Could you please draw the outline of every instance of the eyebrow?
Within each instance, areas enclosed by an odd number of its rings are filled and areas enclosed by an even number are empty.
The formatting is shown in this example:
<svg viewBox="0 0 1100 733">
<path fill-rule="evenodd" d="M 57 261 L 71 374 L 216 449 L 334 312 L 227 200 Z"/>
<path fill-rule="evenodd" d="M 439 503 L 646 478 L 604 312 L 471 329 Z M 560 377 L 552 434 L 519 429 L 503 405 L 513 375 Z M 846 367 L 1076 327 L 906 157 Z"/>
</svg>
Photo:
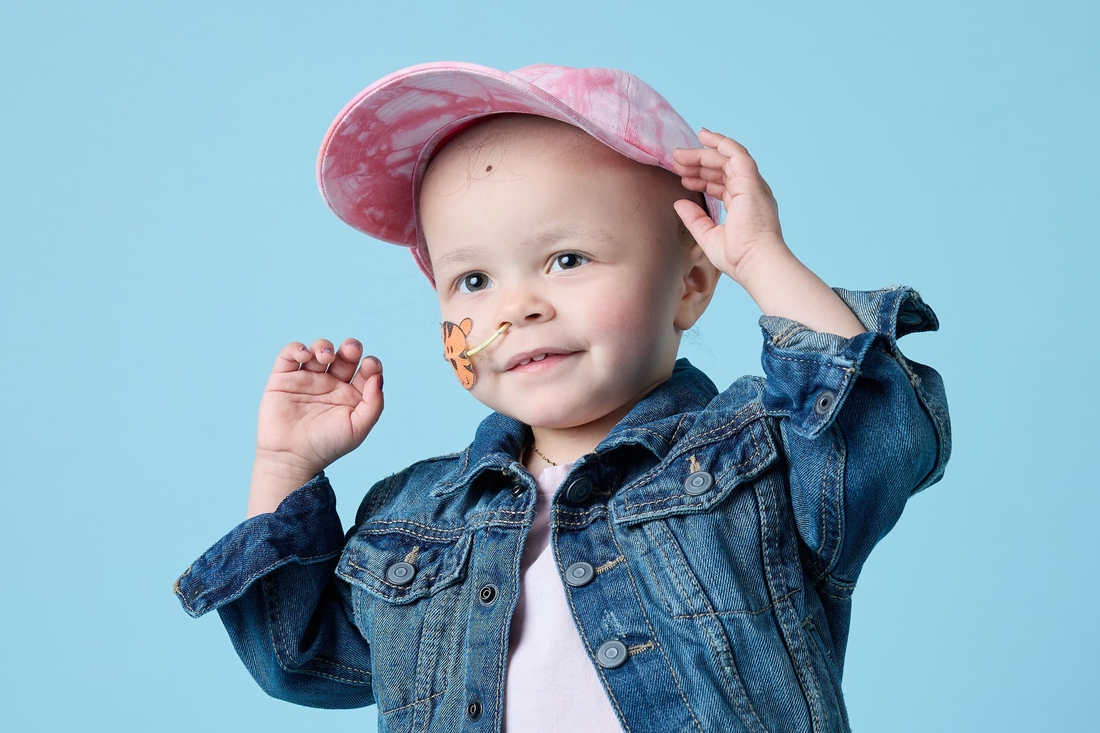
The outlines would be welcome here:
<svg viewBox="0 0 1100 733">
<path fill-rule="evenodd" d="M 599 229 L 592 230 L 577 223 L 570 223 L 547 229 L 524 238 L 518 245 L 521 248 L 536 248 L 566 238 L 576 236 L 581 236 L 611 238 L 609 233 Z M 438 260 L 433 262 L 433 270 L 444 266 L 468 261 L 484 257 L 486 253 L 485 247 L 480 245 L 475 245 L 467 247 L 460 248 L 442 255 Z"/>
</svg>

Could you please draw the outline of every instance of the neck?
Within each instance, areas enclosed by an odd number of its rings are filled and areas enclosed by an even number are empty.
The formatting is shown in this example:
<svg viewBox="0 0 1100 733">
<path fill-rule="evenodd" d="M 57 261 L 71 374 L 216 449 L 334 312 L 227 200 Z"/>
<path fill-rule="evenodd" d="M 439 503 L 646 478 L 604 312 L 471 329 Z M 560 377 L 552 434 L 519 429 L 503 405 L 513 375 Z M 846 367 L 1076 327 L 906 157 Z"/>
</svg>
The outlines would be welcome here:
<svg viewBox="0 0 1100 733">
<path fill-rule="evenodd" d="M 543 470 L 551 465 L 550 461 L 559 465 L 569 463 L 592 451 L 609 433 L 614 426 L 627 414 L 633 405 L 628 405 L 591 423 L 571 428 L 550 428 L 531 426 L 534 444 L 545 457 L 540 456 L 532 449 L 527 450 L 524 459 L 524 465 L 534 476 L 538 476 Z"/>
</svg>

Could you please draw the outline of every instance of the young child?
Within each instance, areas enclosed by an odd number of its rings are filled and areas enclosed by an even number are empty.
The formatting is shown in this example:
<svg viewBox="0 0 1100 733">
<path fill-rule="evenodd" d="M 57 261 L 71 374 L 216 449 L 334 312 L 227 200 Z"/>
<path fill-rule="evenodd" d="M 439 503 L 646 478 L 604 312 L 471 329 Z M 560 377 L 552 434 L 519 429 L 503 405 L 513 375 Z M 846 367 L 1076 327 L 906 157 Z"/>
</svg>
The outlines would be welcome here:
<svg viewBox="0 0 1100 733">
<path fill-rule="evenodd" d="M 943 383 L 934 370 L 903 358 L 896 340 L 907 332 L 937 330 L 937 317 L 910 287 L 858 292 L 829 288 L 795 258 L 783 240 L 774 197 L 744 147 L 719 133 L 693 130 L 650 86 L 623 71 L 536 65 L 510 72 L 450 61 L 404 68 L 368 87 L 341 112 L 323 143 L 317 175 L 325 200 L 343 220 L 373 237 L 407 246 L 439 295 L 446 363 L 473 397 L 493 409 L 464 451 L 418 462 L 372 486 L 345 535 L 324 468 L 362 443 L 383 411 L 382 366 L 356 340 L 292 342 L 280 352 L 262 398 L 248 518 L 200 557 L 178 580 L 174 591 L 192 617 L 217 609 L 239 655 L 265 692 L 299 704 L 333 709 L 378 704 L 379 731 L 848 731 L 841 681 L 852 591 L 866 556 L 897 520 L 909 496 L 941 479 L 951 447 Z M 762 310 L 764 378 L 743 377 L 722 392 L 677 353 L 680 337 L 703 314 L 723 273 L 745 288 Z"/>
</svg>

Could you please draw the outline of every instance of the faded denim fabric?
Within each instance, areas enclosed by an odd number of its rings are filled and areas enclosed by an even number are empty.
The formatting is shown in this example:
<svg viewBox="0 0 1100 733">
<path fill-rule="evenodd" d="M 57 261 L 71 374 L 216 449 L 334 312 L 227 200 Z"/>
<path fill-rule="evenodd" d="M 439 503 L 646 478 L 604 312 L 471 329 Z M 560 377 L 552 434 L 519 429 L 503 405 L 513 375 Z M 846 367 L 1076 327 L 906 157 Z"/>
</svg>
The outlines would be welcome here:
<svg viewBox="0 0 1100 733">
<path fill-rule="evenodd" d="M 561 573 L 578 561 L 591 564 L 595 575 L 586 585 L 564 585 L 579 633 L 624 731 L 681 731 L 848 731 L 841 683 L 853 588 L 869 552 L 897 521 L 908 497 L 941 479 L 950 451 L 950 427 L 943 384 L 935 370 L 902 357 L 896 339 L 909 332 L 937 330 L 937 317 L 912 289 L 899 287 L 871 292 L 837 291 L 869 331 L 851 339 L 816 333 L 791 320 L 764 316 L 763 377 L 742 377 L 721 393 L 706 376 L 681 358 L 671 377 L 638 403 L 593 452 L 578 459 L 550 504 L 551 548 Z M 528 435 L 527 426 L 495 412 L 483 421 L 467 450 L 417 463 L 375 485 L 364 498 L 352 529 L 342 532 L 333 492 L 323 472 L 286 498 L 275 512 L 247 519 L 202 555 L 177 581 L 176 594 L 192 617 L 217 609 L 242 660 L 265 692 L 297 704 L 331 708 L 379 705 L 379 731 L 497 731 L 501 728 L 509 622 L 519 593 L 521 551 L 535 511 L 536 481 L 516 459 Z M 598 650 L 612 640 L 626 646 L 626 660 L 613 667 Z M 392 574 L 399 561 L 412 566 L 411 580 Z"/>
</svg>

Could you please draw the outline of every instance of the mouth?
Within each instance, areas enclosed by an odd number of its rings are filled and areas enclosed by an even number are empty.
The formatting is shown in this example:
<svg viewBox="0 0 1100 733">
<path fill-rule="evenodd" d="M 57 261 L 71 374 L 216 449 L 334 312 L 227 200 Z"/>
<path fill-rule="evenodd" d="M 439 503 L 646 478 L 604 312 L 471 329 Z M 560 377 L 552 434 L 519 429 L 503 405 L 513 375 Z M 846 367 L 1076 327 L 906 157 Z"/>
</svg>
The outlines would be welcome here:
<svg viewBox="0 0 1100 733">
<path fill-rule="evenodd" d="M 532 368 L 537 365 L 549 363 L 555 363 L 577 352 L 570 350 L 551 347 L 546 347 L 517 354 L 512 357 L 505 363 L 503 371 L 510 371 L 527 368 Z"/>
</svg>

